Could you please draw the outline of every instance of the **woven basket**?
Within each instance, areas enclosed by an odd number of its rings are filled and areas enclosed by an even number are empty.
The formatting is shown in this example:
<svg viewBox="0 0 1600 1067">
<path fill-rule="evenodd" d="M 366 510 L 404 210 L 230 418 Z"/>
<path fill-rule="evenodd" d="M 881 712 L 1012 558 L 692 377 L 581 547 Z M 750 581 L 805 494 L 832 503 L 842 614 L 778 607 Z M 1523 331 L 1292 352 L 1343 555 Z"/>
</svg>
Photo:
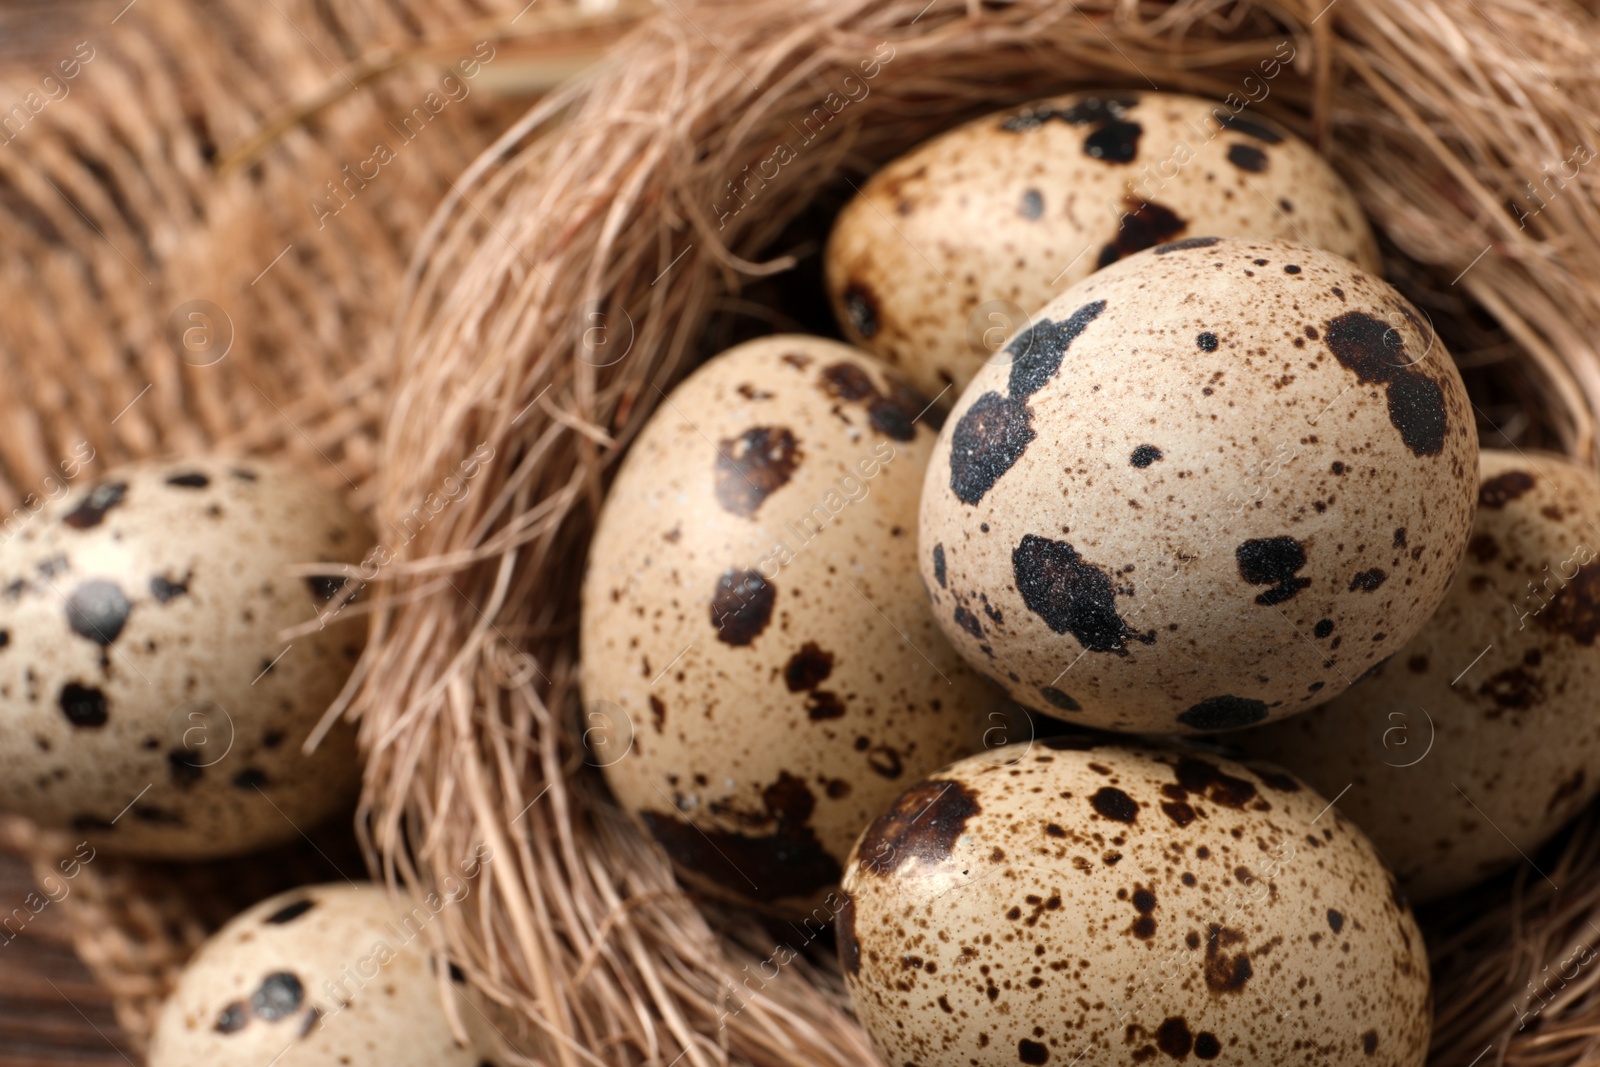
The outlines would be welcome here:
<svg viewBox="0 0 1600 1067">
<path fill-rule="evenodd" d="M 671 0 L 590 71 L 541 102 L 453 181 L 431 171 L 446 200 L 427 228 L 391 231 L 387 265 L 421 234 L 392 335 L 382 331 L 400 274 L 330 250 L 281 273 L 267 301 L 248 282 L 288 239 L 257 219 L 250 246 L 161 259 L 162 301 L 96 240 L 35 231 L 38 197 L 4 216 L 43 260 L 95 275 L 102 299 L 123 309 L 86 341 L 63 339 L 59 314 L 47 308 L 30 329 L 3 322 L 6 365 L 26 387 L 2 401 L 26 429 L 0 444 L 5 483 L 20 493 L 81 435 L 105 443 L 107 458 L 215 442 L 318 456 L 357 483 L 378 517 L 408 514 L 470 456 L 482 461 L 473 491 L 436 516 L 382 576 L 371 642 L 351 694 L 369 767 L 358 825 L 377 873 L 425 888 L 455 876 L 462 856 L 490 849 L 472 893 L 437 924 L 512 1057 L 545 1063 L 872 1064 L 824 944 L 795 930 L 700 907 L 674 883 L 667 862 L 605 800 L 575 689 L 575 615 L 585 542 L 618 457 L 664 393 L 699 359 L 735 338 L 780 327 L 830 331 L 816 296 L 816 259 L 830 212 L 872 168 L 918 141 L 982 111 L 1083 84 L 1173 88 L 1224 98 L 1233 93 L 1316 142 L 1354 187 L 1384 239 L 1389 275 L 1428 313 L 1466 373 L 1486 446 L 1558 448 L 1592 460 L 1594 412 L 1600 409 L 1600 219 L 1591 175 L 1569 161 L 1600 134 L 1600 24 L 1590 6 L 1532 0 L 1083 1 Z M 1436 965 L 1437 1063 L 1578 1064 L 1600 1032 L 1599 970 L 1554 986 L 1549 973 L 1600 934 L 1600 828 L 1592 811 L 1524 868 L 1424 914 Z M 123 992 L 123 1025 L 141 1033 L 170 969 L 219 910 L 215 898 L 183 905 L 181 873 L 129 864 L 69 899 L 87 958 Z M 161 325 L 171 304 L 216 287 L 257 335 L 235 378 L 205 377 L 161 354 Z M 761 190 L 760 210 L 721 213 L 727 184 L 795 135 L 792 125 L 887 47 L 868 94 L 843 106 Z M 282 153 L 325 151 L 322 119 L 287 133 L 229 205 L 256 213 Z M 751 997 L 750 973 L 785 942 L 800 953 Z M 158 381 L 133 428 L 104 422 L 147 381 Z M 107 239 L 157 264 L 106 207 Z M 171 163 L 131 155 L 111 169 L 136 175 Z M 1287 41 L 1294 60 L 1265 75 Z M 51 288 L 67 308 L 71 281 Z"/>
</svg>

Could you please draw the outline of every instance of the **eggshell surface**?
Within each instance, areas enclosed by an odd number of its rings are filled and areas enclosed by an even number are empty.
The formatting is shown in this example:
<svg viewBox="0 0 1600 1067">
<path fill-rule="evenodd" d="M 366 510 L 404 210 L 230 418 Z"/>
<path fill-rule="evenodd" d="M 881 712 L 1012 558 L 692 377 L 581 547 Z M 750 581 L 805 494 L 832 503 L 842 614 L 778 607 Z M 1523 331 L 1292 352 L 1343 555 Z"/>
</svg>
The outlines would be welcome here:
<svg viewBox="0 0 1600 1067">
<path fill-rule="evenodd" d="M 1080 92 L 1032 103 L 978 119 L 925 143 L 877 172 L 840 214 L 827 249 L 825 267 L 830 297 L 848 340 L 880 355 L 931 398 L 947 388 L 950 403 L 986 361 L 1005 362 L 995 347 L 1052 297 L 1096 271 L 1155 244 L 1201 235 L 1294 239 L 1327 249 L 1376 272 L 1381 267 L 1376 244 L 1357 201 L 1331 167 L 1306 142 L 1254 111 L 1190 96 L 1148 92 Z"/>
<path fill-rule="evenodd" d="M 102 850 L 147 857 L 198 858 L 240 853 L 291 839 L 352 800 L 360 774 L 351 729 L 337 726 L 310 757 L 300 748 L 341 688 L 363 646 L 365 631 L 352 615 L 334 611 L 341 579 L 292 575 L 290 565 L 356 561 L 371 542 L 362 522 L 335 496 L 289 466 L 253 459 L 207 458 L 126 466 L 40 510 L 0 551 L 0 784 L 0 807 L 85 836 Z M 286 640 L 280 632 L 320 618 L 326 625 Z"/>
<path fill-rule="evenodd" d="M 930 462 L 921 509 L 920 559 L 936 617 L 956 648 L 1027 707 L 1115 731 L 1192 732 L 1237 728 L 1292 714 L 1327 700 L 1410 639 L 1438 605 L 1465 548 L 1476 499 L 1476 433 L 1470 404 L 1452 361 L 1419 313 L 1386 283 L 1325 252 L 1288 242 L 1198 238 L 1158 247 L 1114 264 L 1055 299 L 1010 344 L 1011 366 L 986 366 L 955 405 Z"/>
<path fill-rule="evenodd" d="M 1429 900 L 1460 890 L 1534 853 L 1553 832 L 1590 803 L 1600 788 L 1600 724 L 1593 711 L 1600 680 L 1600 486 L 1591 471 L 1549 454 L 1485 450 L 1482 454 L 1478 512 L 1466 559 L 1438 613 L 1406 646 L 1330 704 L 1295 719 L 1231 736 L 1229 743 L 1284 764 L 1330 795 L 1340 791 L 1339 808 L 1367 832 L 1414 899 Z"/>
<path fill-rule="evenodd" d="M 1194 1060 L 1236 1064 L 1423 1065 L 1430 1032 L 1429 972 L 1425 948 L 1414 918 L 1365 838 L 1322 798 L 1287 774 L 1175 750 L 1130 748 L 1064 737 L 1000 749 L 961 761 L 908 790 L 862 834 L 847 869 L 837 935 L 842 968 L 856 1011 L 886 1063 L 947 1067 L 1089 1063 L 1112 1065 Z"/>
<path fill-rule="evenodd" d="M 812 337 L 778 336 L 743 344 L 711 360 L 665 399 L 624 460 L 593 540 L 583 596 L 581 648 L 583 691 L 591 761 L 601 764 L 617 800 L 656 837 L 688 883 L 708 892 L 784 910 L 815 902 L 835 887 L 854 836 L 906 783 L 976 747 L 985 703 L 999 697 L 950 649 L 930 615 L 914 559 L 917 499 L 936 431 L 925 401 L 863 352 Z"/>
<path fill-rule="evenodd" d="M 270 1063 L 294 1067 L 346 1067 L 353 1064 L 381 1064 L 393 1067 L 473 1067 L 483 1059 L 452 1036 L 440 998 L 449 986 L 439 978 L 425 932 L 447 901 L 435 896 L 429 903 L 393 902 L 386 891 L 369 884 L 335 884 L 291 890 L 246 910 L 209 939 L 187 966 L 160 1013 L 151 1043 L 150 1067 L 257 1067 Z"/>
</svg>

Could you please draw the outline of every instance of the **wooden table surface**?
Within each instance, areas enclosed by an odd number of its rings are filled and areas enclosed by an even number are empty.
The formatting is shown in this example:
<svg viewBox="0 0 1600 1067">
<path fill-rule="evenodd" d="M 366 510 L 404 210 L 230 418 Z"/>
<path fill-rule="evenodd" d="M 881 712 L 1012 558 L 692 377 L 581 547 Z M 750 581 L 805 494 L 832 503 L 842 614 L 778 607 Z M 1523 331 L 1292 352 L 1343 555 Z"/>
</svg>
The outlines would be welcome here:
<svg viewBox="0 0 1600 1067">
<path fill-rule="evenodd" d="M 62 1067 L 74 1065 L 138 1064 L 113 1018 L 110 997 L 74 954 L 64 916 L 53 906 L 46 906 L 8 941 L 16 922 L 8 929 L 0 927 L 0 1067 Z M 16 856 L 0 852 L 0 921 L 19 907 L 27 915 L 26 899 L 38 890 L 26 861 Z"/>
</svg>

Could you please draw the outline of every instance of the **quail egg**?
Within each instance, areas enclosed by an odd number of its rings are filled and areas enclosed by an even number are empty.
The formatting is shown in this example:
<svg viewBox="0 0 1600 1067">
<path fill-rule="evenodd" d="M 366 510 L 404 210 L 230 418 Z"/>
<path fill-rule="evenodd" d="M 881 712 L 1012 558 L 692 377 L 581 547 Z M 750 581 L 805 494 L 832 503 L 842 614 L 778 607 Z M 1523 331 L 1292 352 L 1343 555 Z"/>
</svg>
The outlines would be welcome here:
<svg viewBox="0 0 1600 1067">
<path fill-rule="evenodd" d="M 150 1067 L 261 1067 L 270 1063 L 293 1067 L 347 1067 L 352 1064 L 380 1064 L 393 1067 L 475 1067 L 483 1057 L 453 1036 L 441 999 L 447 989 L 460 996 L 452 975 L 439 975 L 426 930 L 451 901 L 434 893 L 424 900 L 395 903 L 385 890 L 370 884 L 335 884 L 292 890 L 257 905 L 236 917 L 205 943 L 186 967 L 158 1016 L 149 1054 Z"/>
<path fill-rule="evenodd" d="M 622 463 L 593 539 L 582 601 L 581 659 L 586 738 L 618 801 L 660 842 L 688 883 L 709 893 L 787 911 L 813 904 L 837 885 L 848 848 L 864 824 L 908 782 L 975 748 L 986 702 L 998 696 L 948 647 L 929 613 L 915 560 L 917 498 L 937 430 L 926 402 L 871 357 L 833 341 L 778 335 L 743 344 L 711 360 L 665 399 Z"/>
<path fill-rule="evenodd" d="M 1428 959 L 1414 917 L 1366 839 L 1321 797 L 1286 774 L 1181 751 L 1125 747 L 1059 736 L 970 757 L 909 788 L 863 833 L 850 858 L 836 929 L 842 969 L 856 1012 L 886 1063 L 946 1067 L 1165 1063 L 1170 1059 L 1262 1064 L 1315 1062 L 1329 1067 L 1424 1064 L 1431 1021 Z"/>
<path fill-rule="evenodd" d="M 343 685 L 364 644 L 364 628 L 343 607 L 341 578 L 291 574 L 290 565 L 354 562 L 371 542 L 363 524 L 337 497 L 288 465 L 255 459 L 199 458 L 128 466 L 44 508 L 0 548 L 0 703 L 8 728 L 0 732 L 0 806 L 55 828 L 71 829 L 108 852 L 154 858 L 197 859 L 245 852 L 290 840 L 352 800 L 360 774 L 351 728 L 335 727 L 311 756 L 301 747 Z M 286 639 L 280 632 L 303 624 L 311 628 Z"/>
<path fill-rule="evenodd" d="M 1376 272 L 1380 265 L 1376 244 L 1358 202 L 1337 174 L 1309 145 L 1271 120 L 1240 106 L 1190 96 L 1152 92 L 1096 91 L 1050 98 L 980 118 L 928 142 L 881 169 L 839 215 L 825 255 L 826 286 L 847 338 L 887 360 L 930 398 L 948 389 L 948 404 L 987 360 L 1005 361 L 997 346 L 1051 297 L 1096 271 L 1150 246 L 1197 234 L 1296 239 L 1330 250 Z"/>
<path fill-rule="evenodd" d="M 1414 899 L 1429 900 L 1460 890 L 1529 855 L 1600 792 L 1600 726 L 1593 707 L 1600 680 L 1600 485 L 1592 471 L 1557 456 L 1485 449 L 1481 457 L 1478 511 L 1465 561 L 1440 609 L 1412 640 L 1339 697 L 1306 715 L 1227 738 L 1245 750 L 1280 762 L 1338 800 L 1341 811 L 1366 831 Z"/>
<path fill-rule="evenodd" d="M 1191 732 L 1238 728 L 1298 712 L 1330 698 L 1411 638 L 1436 608 L 1465 550 L 1476 498 L 1476 432 L 1470 404 L 1452 361 L 1421 315 L 1391 287 L 1345 260 L 1302 244 L 1194 237 L 1123 259 L 1063 293 L 1007 344 L 1011 364 L 985 366 L 956 404 L 930 462 L 921 508 L 920 560 L 937 619 L 958 651 L 1030 708 L 1092 726 L 1126 731 Z"/>
</svg>

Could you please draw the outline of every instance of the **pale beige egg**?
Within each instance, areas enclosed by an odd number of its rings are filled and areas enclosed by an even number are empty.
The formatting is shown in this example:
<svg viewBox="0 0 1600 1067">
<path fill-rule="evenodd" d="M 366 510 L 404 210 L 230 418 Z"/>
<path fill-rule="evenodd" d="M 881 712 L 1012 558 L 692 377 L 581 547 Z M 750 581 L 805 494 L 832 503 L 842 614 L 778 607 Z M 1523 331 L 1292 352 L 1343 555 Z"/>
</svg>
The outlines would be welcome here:
<svg viewBox="0 0 1600 1067">
<path fill-rule="evenodd" d="M 198 458 L 123 467 L 39 510 L 0 550 L 0 702 L 9 728 L 0 732 L 0 809 L 21 813 L 48 827 L 69 829 L 105 851 L 148 857 L 191 859 L 235 854 L 291 840 L 352 801 L 360 776 L 352 728 L 339 725 L 310 756 L 301 748 L 341 688 L 365 642 L 365 626 L 343 607 L 341 578 L 295 574 L 293 565 L 355 563 L 372 544 L 366 526 L 337 496 L 286 464 L 255 459 Z M 299 625 L 309 632 L 282 636 Z"/>
<path fill-rule="evenodd" d="M 593 540 L 583 595 L 581 652 L 586 738 L 618 801 L 657 838 L 690 884 L 712 893 L 790 910 L 814 903 L 835 887 L 855 834 L 907 783 L 972 749 L 998 696 L 950 650 L 929 613 L 915 558 L 917 501 L 937 430 L 926 402 L 869 356 L 833 341 L 778 335 L 742 345 L 713 359 L 666 397 L 622 463 Z"/>
<path fill-rule="evenodd" d="M 1430 986 L 1426 950 L 1411 912 L 1364 836 L 1318 795 L 1286 774 L 1180 750 L 1137 748 L 1059 737 L 967 758 L 908 790 L 862 834 L 847 868 L 837 931 L 842 970 L 858 1016 L 887 1064 L 962 1067 L 1089 1063 L 1119 1065 L 1196 1061 L 1260 1064 L 1318 1063 L 1331 1067 L 1422 1067 L 1430 1034 Z"/>
<path fill-rule="evenodd" d="M 1476 498 L 1476 434 L 1471 407 L 1454 364 L 1419 313 L 1390 286 L 1347 261 L 1302 244 L 1195 237 L 1123 259 L 1063 293 L 1007 345 L 1012 364 L 985 366 L 956 404 L 930 463 L 921 509 L 920 554 L 936 617 L 956 649 L 1028 707 L 1089 725 L 1127 731 L 1188 732 L 1236 728 L 1292 714 L 1327 700 L 1411 638 L 1437 607 L 1464 552 Z"/>
<path fill-rule="evenodd" d="M 1377 247 L 1359 204 L 1328 163 L 1301 139 L 1249 108 L 1168 92 L 1076 92 L 985 116 L 930 141 L 880 169 L 841 213 L 825 252 L 828 292 L 849 340 L 885 358 L 923 392 L 951 402 L 986 361 L 1005 362 L 997 346 L 1056 294 L 1100 269 L 1144 248 L 1185 237 L 1208 235 L 1292 239 L 1328 249 L 1376 272 L 1381 267 Z"/>
<path fill-rule="evenodd" d="M 323 885 L 288 891 L 244 911 L 211 937 L 188 964 L 161 1010 L 151 1042 L 149 1067 L 350 1067 L 359 1063 L 395 1067 L 473 1067 L 483 1062 L 470 1037 L 458 1042 L 447 1020 L 442 997 L 457 997 L 460 1015 L 476 1014 L 449 974 L 441 975 L 429 943 L 442 912 L 458 901 L 434 894 L 422 900 L 394 900 L 386 890 L 369 883 Z"/>
<path fill-rule="evenodd" d="M 1600 483 L 1589 469 L 1550 454 L 1484 450 L 1477 515 L 1466 558 L 1442 606 L 1410 642 L 1330 704 L 1295 719 L 1231 736 L 1227 742 L 1280 762 L 1332 796 L 1349 818 L 1364 828 L 1414 899 L 1429 900 L 1462 889 L 1528 856 L 1600 792 L 1600 722 L 1594 714 L 1600 674 Z"/>
</svg>

